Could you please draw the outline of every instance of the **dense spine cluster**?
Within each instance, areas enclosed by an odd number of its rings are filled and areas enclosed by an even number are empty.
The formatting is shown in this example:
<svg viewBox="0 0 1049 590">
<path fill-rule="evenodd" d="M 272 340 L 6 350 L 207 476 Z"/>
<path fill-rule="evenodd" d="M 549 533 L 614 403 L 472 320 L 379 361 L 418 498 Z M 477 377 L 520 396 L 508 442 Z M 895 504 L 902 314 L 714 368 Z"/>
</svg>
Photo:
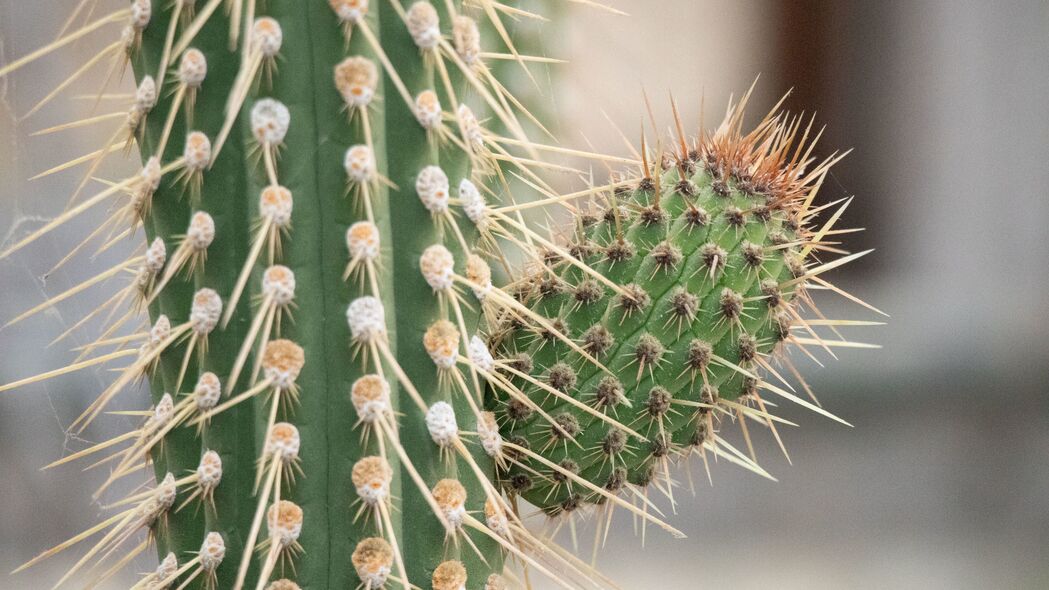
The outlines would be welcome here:
<svg viewBox="0 0 1049 590">
<path fill-rule="evenodd" d="M 493 0 L 403 2 L 399 0 L 178 0 L 169 6 L 132 0 L 129 7 L 76 28 L 95 0 L 80 0 L 60 40 L 0 70 L 0 77 L 109 24 L 124 24 L 122 38 L 73 76 L 109 59 L 113 71 L 132 66 L 137 86 L 109 142 L 99 151 L 47 172 L 87 165 L 88 170 L 64 213 L 0 252 L 2 259 L 84 212 L 105 204 L 116 212 L 83 242 L 103 251 L 125 236 L 145 237 L 141 253 L 14 319 L 24 319 L 93 285 L 130 275 L 110 299 L 58 339 L 91 324 L 102 332 L 71 365 L 0 387 L 0 391 L 122 359 L 129 361 L 70 428 L 78 433 L 111 409 L 117 396 L 145 375 L 154 396 L 137 429 L 58 460 L 52 466 L 91 457 L 111 471 L 95 497 L 151 469 L 157 483 L 114 502 L 115 516 L 35 558 L 31 564 L 75 545 L 89 546 L 60 582 L 99 584 L 154 545 L 161 563 L 134 588 L 410 588 L 499 590 L 542 575 L 563 588 L 610 588 L 613 584 L 525 522 L 527 501 L 552 518 L 571 519 L 580 508 L 602 511 L 598 527 L 607 527 L 616 506 L 679 537 L 680 533 L 649 510 L 648 486 L 672 495 L 671 460 L 709 453 L 763 475 L 749 439 L 748 423 L 768 428 L 782 446 L 768 394 L 829 414 L 796 394 L 780 375 L 783 349 L 857 344 L 818 336 L 814 328 L 861 323 L 802 319 L 812 285 L 838 290 L 820 275 L 854 258 L 828 240 L 844 206 L 816 228 L 814 197 L 834 158 L 816 163 L 801 120 L 773 112 L 748 134 L 740 129 L 747 94 L 714 132 L 688 141 L 675 114 L 678 148 L 619 157 L 549 146 L 528 139 L 525 126 L 542 126 L 495 72 L 551 60 L 520 54 L 504 20 L 539 16 Z M 606 184 L 559 196 L 542 177 L 551 155 L 569 155 L 632 168 Z M 141 153 L 142 171 L 86 196 L 88 182 L 105 156 L 134 147 Z M 528 222 L 525 212 L 544 207 L 569 214 L 564 237 L 554 237 Z M 748 448 L 742 452 L 717 433 L 738 422 Z M 829 263 L 814 258 L 825 253 L 842 255 Z M 489 37 L 501 50 L 482 50 Z"/>
</svg>

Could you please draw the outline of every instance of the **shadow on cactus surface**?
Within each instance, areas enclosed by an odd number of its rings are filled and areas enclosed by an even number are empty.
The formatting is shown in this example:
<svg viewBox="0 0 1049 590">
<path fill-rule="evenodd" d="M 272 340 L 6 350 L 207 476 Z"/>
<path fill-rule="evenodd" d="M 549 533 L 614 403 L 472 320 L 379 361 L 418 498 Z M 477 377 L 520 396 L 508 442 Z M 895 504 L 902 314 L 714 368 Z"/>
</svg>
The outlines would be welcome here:
<svg viewBox="0 0 1049 590">
<path fill-rule="evenodd" d="M 92 0 L 81 0 L 56 42 L 0 69 L 4 76 L 87 35 L 113 35 L 114 43 L 79 70 L 113 83 L 130 66 L 138 87 L 119 110 L 68 126 L 118 124 L 101 150 L 53 169 L 78 168 L 80 179 L 65 210 L 46 225 L 3 246 L 3 259 L 92 208 L 112 212 L 61 264 L 129 239 L 142 241 L 137 255 L 14 319 L 19 321 L 103 281 L 113 297 L 71 329 L 99 331 L 69 366 L 2 386 L 4 391 L 70 372 L 117 366 L 113 381 L 69 428 L 76 433 L 115 410 L 119 393 L 146 377 L 154 403 L 121 413 L 141 417 L 138 429 L 63 458 L 110 472 L 96 498 L 119 482 L 156 480 L 110 502 L 111 516 L 25 565 L 69 549 L 81 556 L 57 585 L 96 586 L 149 550 L 161 560 L 134 588 L 518 588 L 543 578 L 563 588 L 615 588 L 591 563 L 556 544 L 558 529 L 592 520 L 598 544 L 616 514 L 681 537 L 660 505 L 675 502 L 677 463 L 722 460 L 771 479 L 758 463 L 750 438 L 763 429 L 787 452 L 779 431 L 794 424 L 774 414 L 777 403 L 791 402 L 838 421 L 815 400 L 787 353 L 832 354 L 834 347 L 864 347 L 839 336 L 837 326 L 875 323 L 825 318 L 812 297 L 828 290 L 870 307 L 828 281 L 825 273 L 860 256 L 842 249 L 838 221 L 849 201 L 818 203 L 816 193 L 838 155 L 816 162 L 812 123 L 774 108 L 749 132 L 743 128 L 749 92 L 729 106 L 717 129 L 688 136 L 675 113 L 671 133 L 655 141 L 642 132 L 629 158 L 576 150 L 525 134 L 541 123 L 495 74 L 548 61 L 522 53 L 512 42 L 512 22 L 541 16 L 497 1 L 281 0 L 134 1 L 126 8 L 99 18 Z M 559 195 L 547 179 L 581 158 L 610 173 L 604 185 L 579 172 L 579 190 Z M 139 152 L 141 173 L 110 181 L 94 174 L 105 157 Z M 565 220 L 556 228 L 530 220 L 537 210 Z M 730 429 L 740 430 L 742 445 L 722 436 Z M 595 10 L 615 10 L 596 2 L 577 0 Z"/>
</svg>

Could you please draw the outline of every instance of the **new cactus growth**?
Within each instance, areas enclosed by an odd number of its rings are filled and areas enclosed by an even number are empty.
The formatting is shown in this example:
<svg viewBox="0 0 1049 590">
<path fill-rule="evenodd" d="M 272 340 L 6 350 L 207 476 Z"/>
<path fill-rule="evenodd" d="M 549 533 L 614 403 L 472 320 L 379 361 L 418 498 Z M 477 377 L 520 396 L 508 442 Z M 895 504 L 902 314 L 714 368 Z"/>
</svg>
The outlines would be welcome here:
<svg viewBox="0 0 1049 590">
<path fill-rule="evenodd" d="M 731 110 L 719 129 L 690 145 L 681 135 L 677 151 L 664 154 L 653 167 L 645 160 L 639 181 L 615 189 L 604 205 L 577 215 L 573 234 L 561 248 L 543 250 L 541 267 L 515 286 L 514 297 L 549 326 L 524 326 L 511 316 L 494 330 L 508 384 L 493 389 L 515 459 L 505 475 L 511 489 L 552 514 L 575 510 L 585 503 L 607 501 L 603 490 L 616 491 L 629 483 L 643 488 L 662 476 L 670 486 L 669 460 L 717 445 L 717 426 L 724 418 L 739 420 L 750 457 L 732 451 L 731 456 L 758 470 L 747 428 L 748 417 L 766 425 L 782 446 L 774 419 L 763 401 L 762 393 L 790 399 L 824 414 L 821 409 L 765 379 L 777 373 L 771 362 L 782 344 L 798 343 L 791 328 L 804 326 L 798 311 L 807 297 L 804 284 L 852 256 L 820 266 L 805 263 L 819 238 L 808 227 L 812 192 L 834 159 L 811 168 L 798 156 L 804 145 L 793 146 L 799 123 L 776 122 L 773 112 L 750 134 L 740 132 L 741 107 Z"/>
<path fill-rule="evenodd" d="M 855 344 L 817 334 L 817 328 L 859 323 L 804 319 L 812 285 L 837 290 L 822 274 L 855 258 L 828 242 L 843 206 L 818 225 L 815 195 L 835 157 L 815 163 L 802 120 L 773 111 L 750 133 L 741 128 L 746 94 L 715 131 L 687 138 L 680 125 L 665 154 L 642 142 L 634 159 L 555 148 L 527 138 L 523 123 L 533 118 L 488 66 L 497 59 L 528 67 L 507 31 L 506 16 L 535 16 L 492 0 L 403 3 L 399 0 L 182 0 L 166 5 L 133 0 L 128 8 L 73 29 L 42 51 L 0 69 L 1 76 L 108 24 L 124 24 L 122 41 L 104 54 L 117 70 L 128 60 L 137 80 L 124 120 L 103 150 L 83 160 L 92 174 L 105 155 L 135 144 L 142 172 L 82 196 L 54 220 L 3 249 L 4 258 L 94 206 L 117 211 L 85 241 L 107 249 L 125 235 L 144 236 L 142 251 L 93 282 L 134 275 L 97 313 L 103 332 L 69 367 L 2 386 L 6 389 L 124 358 L 130 360 L 70 429 L 81 431 L 113 407 L 116 395 L 146 375 L 154 397 L 139 429 L 58 460 L 55 465 L 89 457 L 111 469 L 100 493 L 149 469 L 159 483 L 117 501 L 116 516 L 29 562 L 83 544 L 82 556 L 59 583 L 99 583 L 153 546 L 160 563 L 135 588 L 430 588 L 437 590 L 522 588 L 534 574 L 565 588 L 607 588 L 612 584 L 525 522 L 524 500 L 556 519 L 573 518 L 576 510 L 622 510 L 679 536 L 677 529 L 647 510 L 647 486 L 670 492 L 670 463 L 714 454 L 762 475 L 747 427 L 766 427 L 783 447 L 768 395 L 832 416 L 782 382 L 781 365 L 800 378 L 782 351 L 789 345 L 813 348 Z M 541 174 L 551 156 L 565 153 L 627 166 L 607 183 L 557 196 Z M 563 239 L 527 222 L 526 208 L 565 213 Z M 719 434 L 738 423 L 748 449 L 738 449 Z M 78 287 L 15 319 L 22 319 L 79 291 Z M 132 327 L 148 311 L 148 327 Z"/>
</svg>

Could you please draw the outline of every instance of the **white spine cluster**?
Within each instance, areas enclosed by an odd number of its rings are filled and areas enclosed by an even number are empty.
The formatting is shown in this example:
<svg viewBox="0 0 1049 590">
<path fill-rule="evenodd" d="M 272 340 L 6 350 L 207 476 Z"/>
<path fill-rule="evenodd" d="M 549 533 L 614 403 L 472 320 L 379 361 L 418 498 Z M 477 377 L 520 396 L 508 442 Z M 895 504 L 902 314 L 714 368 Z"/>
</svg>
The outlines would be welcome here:
<svg viewBox="0 0 1049 590">
<path fill-rule="evenodd" d="M 406 23 L 413 40 L 420 49 L 429 50 L 436 48 L 441 39 L 438 14 L 433 5 L 424 0 L 420 0 L 412 5 L 409 9 L 406 16 Z"/>
<path fill-rule="evenodd" d="M 444 320 L 438 320 L 431 325 L 424 334 L 423 339 L 424 347 L 436 366 L 442 370 L 453 369 L 458 358 L 458 353 L 460 333 L 450 321 Z"/>
<path fill-rule="evenodd" d="M 329 4 L 341 22 L 349 24 L 356 24 L 368 13 L 369 5 L 369 0 L 329 0 Z"/>
<path fill-rule="evenodd" d="M 467 178 L 461 180 L 458 190 L 459 199 L 464 212 L 480 231 L 484 231 L 488 228 L 489 224 L 487 205 L 483 196 L 475 184 Z"/>
<path fill-rule="evenodd" d="M 380 233 L 376 225 L 369 221 L 354 222 L 347 230 L 346 237 L 347 248 L 351 258 L 366 261 L 372 261 L 378 258 L 380 251 Z"/>
<path fill-rule="evenodd" d="M 171 330 L 171 325 L 168 316 L 160 313 L 150 330 L 146 346 L 151 348 L 158 346 L 169 337 Z"/>
<path fill-rule="evenodd" d="M 301 534 L 303 521 L 303 510 L 296 504 L 286 500 L 282 500 L 270 506 L 267 513 L 267 526 L 271 540 L 281 548 L 285 548 L 295 543 Z"/>
<path fill-rule="evenodd" d="M 199 411 L 203 412 L 212 409 L 217 405 L 222 393 L 220 380 L 215 373 L 209 371 L 201 374 L 194 389 L 194 401 Z"/>
<path fill-rule="evenodd" d="M 370 374 L 358 378 L 351 387 L 351 401 L 361 422 L 368 424 L 373 423 L 392 412 L 391 393 L 389 384 L 386 380 L 375 374 Z"/>
<path fill-rule="evenodd" d="M 416 97 L 415 102 L 414 113 L 419 124 L 425 129 L 430 130 L 434 130 L 439 127 L 441 122 L 442 108 L 437 94 L 432 90 L 424 90 Z"/>
<path fill-rule="evenodd" d="M 466 279 L 473 283 L 470 289 L 477 300 L 483 302 L 495 288 L 492 284 L 492 269 L 484 259 L 474 254 L 470 254 L 466 260 Z"/>
<path fill-rule="evenodd" d="M 200 336 L 205 336 L 214 330 L 218 323 L 222 312 L 223 304 L 220 296 L 213 290 L 209 288 L 202 288 L 195 293 L 190 312 L 190 321 L 193 331 Z"/>
<path fill-rule="evenodd" d="M 364 588 L 378 590 L 385 587 L 386 582 L 391 572 L 393 561 L 393 549 L 387 541 L 380 537 L 371 537 L 360 540 L 351 556 L 351 560 Z"/>
<path fill-rule="evenodd" d="M 263 296 L 271 298 L 277 305 L 284 306 L 288 305 L 293 301 L 295 296 L 296 282 L 294 273 L 288 267 L 281 265 L 273 265 L 266 270 L 263 276 L 262 285 L 262 290 Z"/>
<path fill-rule="evenodd" d="M 212 151 L 211 143 L 208 137 L 203 133 L 199 131 L 192 131 L 187 136 L 183 152 L 184 165 L 188 170 L 196 172 L 202 171 L 210 164 Z"/>
<path fill-rule="evenodd" d="M 485 506 L 485 511 L 486 525 L 491 531 L 504 538 L 508 537 L 510 533 L 510 527 L 508 519 L 504 511 L 496 508 L 491 499 L 487 499 Z"/>
<path fill-rule="evenodd" d="M 172 396 L 168 393 L 164 393 L 161 398 L 155 406 L 151 415 L 147 419 L 142 431 L 143 438 L 150 438 L 167 425 L 171 420 L 174 415 L 174 405 Z"/>
<path fill-rule="evenodd" d="M 373 99 L 378 82 L 378 70 L 374 62 L 363 57 L 357 56 L 351 56 L 336 65 L 334 71 L 334 79 L 335 85 L 347 106 L 354 108 L 363 108 L 368 106 Z"/>
<path fill-rule="evenodd" d="M 270 219 L 277 228 L 285 228 L 290 225 L 293 208 L 293 199 L 291 191 L 285 187 L 277 185 L 269 185 L 261 191 L 259 201 L 259 209 L 262 217 Z"/>
<path fill-rule="evenodd" d="M 278 422 L 271 427 L 267 437 L 264 449 L 265 456 L 273 457 L 285 463 L 297 460 L 301 444 L 301 438 L 298 429 L 292 424 L 285 422 Z"/>
<path fill-rule="evenodd" d="M 178 569 L 177 557 L 173 552 L 169 552 L 158 565 L 152 576 L 146 584 L 147 590 L 165 590 L 170 586 L 170 582 L 162 584 L 164 580 L 172 580 Z"/>
<path fill-rule="evenodd" d="M 263 98 L 255 102 L 250 114 L 251 128 L 254 136 L 261 145 L 277 146 L 282 144 L 290 126 L 291 117 L 288 108 L 282 102 L 269 98 Z"/>
<path fill-rule="evenodd" d="M 137 274 L 137 283 L 140 289 L 144 289 L 149 285 L 152 279 L 156 277 L 163 268 L 166 262 L 167 255 L 166 250 L 166 246 L 162 238 L 156 237 L 145 252 L 144 257 Z"/>
<path fill-rule="evenodd" d="M 252 40 L 259 52 L 265 57 L 273 58 L 279 53 L 283 40 L 283 35 L 281 26 L 276 20 L 271 17 L 260 17 L 254 22 L 252 30 Z"/>
<path fill-rule="evenodd" d="M 454 410 L 451 405 L 446 402 L 441 401 L 433 404 L 429 409 L 425 417 L 427 428 L 432 440 L 440 447 L 446 447 L 454 443 L 458 436 L 458 426 Z"/>
<path fill-rule="evenodd" d="M 441 510 L 448 524 L 449 532 L 457 531 L 461 529 L 466 517 L 465 505 L 467 498 L 467 492 L 459 481 L 452 479 L 443 479 L 436 484 L 432 491 L 436 504 Z"/>
<path fill-rule="evenodd" d="M 358 495 L 367 506 L 376 506 L 381 502 L 385 502 L 389 497 L 392 478 L 392 469 L 384 458 L 377 456 L 370 456 L 360 459 L 354 466 L 352 472 L 352 480 Z"/>
<path fill-rule="evenodd" d="M 219 454 L 212 450 L 207 450 L 203 455 L 196 471 L 199 486 L 206 494 L 215 489 L 221 481 L 223 472 L 223 467 L 221 458 Z"/>
<path fill-rule="evenodd" d="M 305 363 L 305 353 L 301 346 L 289 340 L 283 339 L 269 341 L 263 350 L 261 365 L 265 377 L 277 390 L 286 391 L 293 389 L 296 381 Z"/>
<path fill-rule="evenodd" d="M 214 220 L 211 215 L 203 211 L 197 211 L 192 217 L 186 235 L 186 240 L 192 249 L 198 252 L 202 252 L 208 248 L 214 240 L 216 230 Z"/>
<path fill-rule="evenodd" d="M 366 296 L 355 299 L 348 307 L 346 314 L 347 320 L 353 339 L 358 342 L 364 344 L 380 341 L 385 338 L 386 332 L 385 314 L 384 307 L 380 300 L 371 296 Z"/>
<path fill-rule="evenodd" d="M 376 163 L 372 149 L 366 145 L 359 144 L 354 145 L 347 149 L 344 159 L 344 167 L 348 177 L 352 181 L 356 183 L 370 183 L 375 179 L 376 167 Z"/>
<path fill-rule="evenodd" d="M 150 195 L 159 188 L 162 174 L 162 170 L 158 156 L 153 156 L 148 159 L 139 173 L 139 178 L 141 179 L 142 185 Z"/>
<path fill-rule="evenodd" d="M 484 450 L 489 456 L 497 459 L 502 456 L 503 448 L 503 439 L 498 426 L 494 413 L 486 411 L 482 412 L 482 416 L 477 425 L 479 439 Z"/>
<path fill-rule="evenodd" d="M 416 192 L 424 206 L 434 214 L 442 214 L 448 210 L 449 196 L 449 181 L 447 175 L 438 165 L 428 165 L 420 171 L 416 179 Z"/>
<path fill-rule="evenodd" d="M 435 244 L 426 248 L 420 257 L 420 271 L 427 282 L 435 292 L 442 292 L 451 288 L 453 283 L 454 265 L 454 259 L 452 253 L 444 246 L 440 244 Z"/>
<path fill-rule="evenodd" d="M 476 21 L 469 17 L 461 15 L 454 17 L 453 26 L 453 41 L 456 52 L 465 64 L 472 66 L 477 63 L 480 57 L 481 50 L 480 41 L 480 33 Z"/>
<path fill-rule="evenodd" d="M 153 495 L 157 510 L 162 514 L 172 507 L 175 501 L 177 494 L 176 481 L 174 475 L 169 471 L 155 489 Z"/>
<path fill-rule="evenodd" d="M 167 512 L 174 503 L 177 492 L 173 474 L 168 473 L 147 498 L 136 507 L 136 516 L 144 526 L 152 526 L 160 516 Z"/>
<path fill-rule="evenodd" d="M 182 56 L 179 64 L 178 73 L 179 79 L 182 84 L 189 88 L 199 88 L 205 79 L 207 74 L 208 69 L 206 57 L 202 52 L 195 48 L 189 48 Z"/>
<path fill-rule="evenodd" d="M 222 562 L 225 556 L 226 549 L 223 537 L 217 532 L 209 532 L 206 536 L 199 553 L 200 565 L 205 572 L 214 572 Z"/>
<path fill-rule="evenodd" d="M 151 19 L 152 13 L 152 4 L 151 0 L 133 0 L 130 9 L 130 23 L 133 28 L 139 31 L 144 30 L 148 25 Z"/>
<path fill-rule="evenodd" d="M 149 75 L 144 75 L 136 90 L 133 109 L 143 114 L 150 112 L 155 107 L 157 100 L 157 91 L 155 79 Z"/>
<path fill-rule="evenodd" d="M 495 365 L 494 358 L 481 338 L 475 335 L 470 340 L 468 347 L 468 352 L 469 358 L 475 367 L 486 372 L 493 372 Z"/>
<path fill-rule="evenodd" d="M 147 249 L 144 256 L 143 265 L 146 270 L 154 274 L 158 273 L 163 267 L 166 261 L 166 246 L 163 238 L 156 237 Z"/>
<path fill-rule="evenodd" d="M 478 300 L 483 303 L 493 289 L 491 269 L 487 262 L 479 256 L 472 254 L 468 256 L 466 266 L 466 277 L 472 284 L 471 289 Z"/>
<path fill-rule="evenodd" d="M 470 107 L 463 103 L 459 105 L 458 112 L 458 119 L 463 136 L 469 146 L 476 151 L 481 151 L 484 147 L 484 136 L 482 128 L 476 116 Z"/>
</svg>

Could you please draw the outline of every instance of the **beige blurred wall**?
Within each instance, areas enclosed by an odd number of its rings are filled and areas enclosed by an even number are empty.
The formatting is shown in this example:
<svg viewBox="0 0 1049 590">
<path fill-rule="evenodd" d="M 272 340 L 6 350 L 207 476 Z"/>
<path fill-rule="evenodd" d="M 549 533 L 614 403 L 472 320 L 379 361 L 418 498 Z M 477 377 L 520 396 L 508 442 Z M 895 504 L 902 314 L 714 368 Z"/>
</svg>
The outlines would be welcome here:
<svg viewBox="0 0 1049 590">
<path fill-rule="evenodd" d="M 0 396 L 0 588 L 25 589 L 50 588 L 77 559 L 75 551 L 13 577 L 6 574 L 36 554 L 97 523 L 107 513 L 89 497 L 100 482 L 101 470 L 83 475 L 77 467 L 42 472 L 39 467 L 89 443 L 99 441 L 130 427 L 130 421 L 118 419 L 74 437 L 64 431 L 109 376 L 106 372 L 86 371 Z M 112 132 L 112 122 L 73 132 L 30 138 L 33 131 L 87 116 L 92 111 L 93 101 L 69 100 L 68 95 L 92 92 L 98 85 L 75 84 L 69 93 L 28 119 L 22 116 L 89 57 L 110 43 L 103 35 L 88 38 L 0 82 L 0 243 L 9 244 L 60 212 L 79 176 L 71 172 L 33 181 L 26 179 L 55 165 L 99 148 Z M 10 260 L 0 261 L 0 326 L 16 315 L 127 257 L 134 244 L 128 241 L 89 264 L 85 257 L 48 276 L 50 268 L 108 213 L 100 210 L 37 242 Z M 51 340 L 104 300 L 105 289 L 94 289 L 72 302 L 20 324 L 0 330 L 0 383 L 66 365 L 76 357 L 68 348 L 86 342 L 82 335 L 61 346 L 48 347 Z M 0 62 L 6 63 L 55 38 L 62 21 L 74 2 L 67 0 L 0 0 Z M 151 568 L 155 558 L 146 556 L 103 588 L 128 588 L 136 574 Z M 108 178 L 127 176 L 137 165 L 115 161 L 100 168 L 98 175 Z M 146 397 L 132 390 L 123 398 L 129 407 L 142 407 Z M 115 0 L 99 0 L 99 14 L 125 4 Z M 112 102 L 104 102 L 97 112 L 113 111 Z M 119 35 L 119 27 L 111 27 L 111 34 Z"/>
<path fill-rule="evenodd" d="M 760 3 L 725 0 L 647 0 L 617 3 L 631 16 L 622 17 L 578 6 L 571 10 L 575 23 L 554 44 L 553 52 L 570 60 L 563 79 L 571 85 L 558 95 L 558 119 L 565 130 L 563 141 L 583 144 L 584 137 L 604 150 L 623 151 L 622 140 L 612 124 L 601 115 L 602 111 L 637 145 L 643 116 L 647 120 L 643 91 L 647 92 L 662 132 L 671 126 L 669 95 L 674 94 L 687 132 L 693 133 L 698 129 L 701 103 L 705 102 L 705 124 L 714 126 L 723 114 L 730 95 L 740 96 L 759 76 L 763 76 L 754 96 L 755 111 L 766 109 L 787 89 L 778 81 L 775 23 L 765 18 L 770 9 Z"/>
</svg>

